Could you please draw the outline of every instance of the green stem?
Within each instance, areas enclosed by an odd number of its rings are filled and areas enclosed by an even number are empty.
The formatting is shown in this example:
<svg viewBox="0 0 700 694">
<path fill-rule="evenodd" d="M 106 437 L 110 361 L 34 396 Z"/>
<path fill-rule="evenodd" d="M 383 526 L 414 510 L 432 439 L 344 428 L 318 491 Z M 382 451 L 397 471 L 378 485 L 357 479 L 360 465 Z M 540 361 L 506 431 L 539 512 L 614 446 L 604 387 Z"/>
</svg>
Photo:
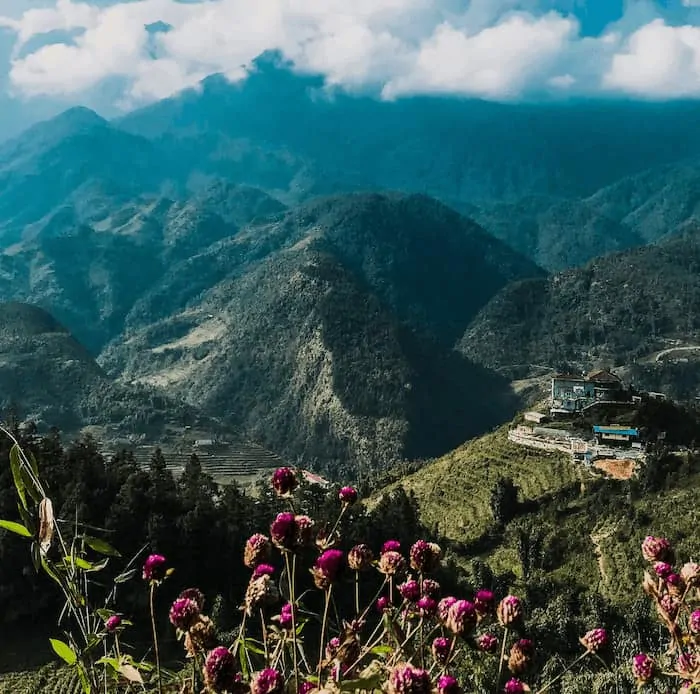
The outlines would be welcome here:
<svg viewBox="0 0 700 694">
<path fill-rule="evenodd" d="M 325 644 L 325 639 L 326 627 L 328 619 L 328 614 L 332 589 L 332 584 L 327 590 L 326 589 L 324 610 L 321 629 L 320 644 L 318 663 L 318 670 L 317 674 L 319 687 L 320 689 L 322 667 Z"/>
<path fill-rule="evenodd" d="M 495 687 L 496 694 L 498 694 L 502 676 L 503 670 L 503 666 L 505 658 L 505 653 L 507 641 L 508 633 L 508 627 L 504 627 L 503 639 L 502 643 L 497 676 Z"/>
<path fill-rule="evenodd" d="M 588 650 L 585 652 L 575 660 L 553 679 L 536 692 L 536 694 L 541 694 L 546 691 L 554 684 L 560 680 L 564 675 L 587 656 L 592 652 Z"/>
<path fill-rule="evenodd" d="M 156 624 L 154 605 L 155 584 L 152 580 L 150 587 L 150 601 L 149 599 L 151 622 L 154 644 L 154 650 L 156 662 L 156 674 L 158 690 L 158 694 L 162 694 L 162 683 L 160 661 L 159 649 Z"/>
</svg>

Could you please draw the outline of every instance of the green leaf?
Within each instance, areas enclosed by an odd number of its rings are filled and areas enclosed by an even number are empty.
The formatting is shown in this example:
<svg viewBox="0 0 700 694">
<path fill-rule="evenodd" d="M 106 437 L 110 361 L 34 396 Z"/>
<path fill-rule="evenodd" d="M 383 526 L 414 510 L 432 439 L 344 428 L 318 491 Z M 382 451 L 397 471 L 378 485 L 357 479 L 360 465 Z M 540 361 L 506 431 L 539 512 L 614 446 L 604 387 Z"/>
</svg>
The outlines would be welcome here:
<svg viewBox="0 0 700 694">
<path fill-rule="evenodd" d="M 94 570 L 95 565 L 85 560 L 80 557 L 72 556 L 66 556 L 64 559 L 64 563 L 86 571 Z"/>
<path fill-rule="evenodd" d="M 14 484 L 23 507 L 26 511 L 28 509 L 25 489 L 23 479 L 21 473 L 21 466 L 22 466 L 19 446 L 15 443 L 10 452 L 10 465 Z"/>
<path fill-rule="evenodd" d="M 57 572 L 49 562 L 42 556 L 41 561 L 42 568 L 59 586 L 63 586 L 63 582 L 61 578 Z"/>
<path fill-rule="evenodd" d="M 79 677 L 84 694 L 91 694 L 92 690 L 91 684 L 90 684 L 87 671 L 83 663 L 79 662 L 78 661 L 77 665 Z"/>
<path fill-rule="evenodd" d="M 56 654 L 69 665 L 74 665 L 77 661 L 77 655 L 73 649 L 69 645 L 62 641 L 57 639 L 50 639 L 51 646 Z"/>
<path fill-rule="evenodd" d="M 386 645 L 379 645 L 371 649 L 370 652 L 375 655 L 389 655 L 393 653 L 393 647 Z"/>
<path fill-rule="evenodd" d="M 104 656 L 97 660 L 96 664 L 108 665 L 116 672 L 118 672 L 120 665 L 120 661 L 116 658 L 108 657 Z"/>
<path fill-rule="evenodd" d="M 114 583 L 123 583 L 128 581 L 132 579 L 137 573 L 138 569 L 131 569 L 131 570 L 124 572 L 116 577 L 114 580 Z"/>
<path fill-rule="evenodd" d="M 249 676 L 249 672 L 246 653 L 246 645 L 245 640 L 241 640 L 239 650 L 239 659 L 241 667 L 241 670 L 245 679 L 247 680 Z"/>
<path fill-rule="evenodd" d="M 19 471 L 25 488 L 29 493 L 32 499 L 35 503 L 39 503 L 43 497 L 40 492 L 36 487 L 27 469 L 26 465 L 22 465 Z"/>
<path fill-rule="evenodd" d="M 258 655 L 265 656 L 265 652 L 263 648 L 255 644 L 257 643 L 251 639 L 245 639 L 246 649 Z"/>
<path fill-rule="evenodd" d="M 31 532 L 23 525 L 19 523 L 5 520 L 0 520 L 0 528 L 7 530 L 21 536 L 26 537 L 32 537 Z"/>
<path fill-rule="evenodd" d="M 84 540 L 87 545 L 96 552 L 107 556 L 120 557 L 121 555 L 117 550 L 108 543 L 102 539 L 89 536 L 85 536 Z"/>
</svg>

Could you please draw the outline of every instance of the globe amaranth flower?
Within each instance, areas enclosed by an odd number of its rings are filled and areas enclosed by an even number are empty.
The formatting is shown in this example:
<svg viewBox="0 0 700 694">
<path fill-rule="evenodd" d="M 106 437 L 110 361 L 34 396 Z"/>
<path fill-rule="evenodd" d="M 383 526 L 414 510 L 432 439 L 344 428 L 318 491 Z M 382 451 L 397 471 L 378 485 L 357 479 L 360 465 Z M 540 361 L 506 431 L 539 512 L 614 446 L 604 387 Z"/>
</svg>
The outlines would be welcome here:
<svg viewBox="0 0 700 694">
<path fill-rule="evenodd" d="M 279 600 L 279 591 L 273 579 L 268 574 L 264 574 L 257 578 L 251 579 L 247 588 L 244 602 L 245 604 L 246 613 L 251 616 L 265 606 L 273 604 Z"/>
<path fill-rule="evenodd" d="M 258 565 L 266 562 L 270 559 L 271 553 L 271 544 L 268 537 L 260 533 L 256 533 L 247 540 L 244 551 L 244 564 L 249 568 L 253 569 Z"/>
<path fill-rule="evenodd" d="M 423 579 L 421 586 L 423 595 L 431 597 L 437 600 L 440 596 L 441 588 L 440 584 L 436 580 L 425 578 L 427 579 Z"/>
<path fill-rule="evenodd" d="M 279 624 L 282 629 L 291 629 L 293 626 L 293 607 L 291 603 L 286 603 L 282 606 L 278 620 Z"/>
<path fill-rule="evenodd" d="M 294 471 L 288 467 L 280 467 L 273 473 L 272 480 L 272 484 L 273 488 L 278 495 L 282 497 L 290 495 L 298 485 L 297 477 Z"/>
<path fill-rule="evenodd" d="M 429 596 L 423 595 L 418 601 L 417 605 L 419 612 L 420 616 L 424 617 L 433 615 L 437 610 L 437 601 Z"/>
<path fill-rule="evenodd" d="M 401 596 L 406 600 L 410 602 L 417 602 L 421 595 L 420 584 L 415 579 L 410 579 L 400 584 L 399 584 L 397 588 Z"/>
<path fill-rule="evenodd" d="M 665 594 L 660 598 L 658 605 L 658 609 L 671 619 L 675 619 L 676 616 L 680 607 L 680 602 L 678 598 L 670 594 Z"/>
<path fill-rule="evenodd" d="M 457 602 L 457 598 L 452 596 L 447 596 L 439 601 L 437 611 L 438 617 L 443 624 L 447 621 L 448 616 L 450 607 Z"/>
<path fill-rule="evenodd" d="M 434 658 L 438 664 L 445 665 L 448 661 L 451 649 L 451 644 L 450 640 L 444 637 L 436 637 L 432 643 L 431 650 Z"/>
<path fill-rule="evenodd" d="M 200 609 L 197 603 L 193 600 L 189 598 L 178 598 L 173 602 L 169 612 L 169 619 L 172 625 L 181 631 L 186 631 L 198 620 L 200 613 Z"/>
<path fill-rule="evenodd" d="M 205 599 L 204 595 L 199 589 L 195 588 L 189 588 L 184 590 L 179 594 L 178 598 L 187 598 L 193 600 L 197 605 L 200 611 L 204 610 Z"/>
<path fill-rule="evenodd" d="M 275 570 L 274 567 L 268 564 L 260 564 L 255 567 L 252 577 L 254 579 L 258 578 L 263 575 L 267 575 L 270 576 L 274 575 Z"/>
<path fill-rule="evenodd" d="M 297 538 L 297 527 L 295 515 L 289 512 L 283 512 L 278 514 L 271 524 L 270 529 L 270 535 L 274 545 L 283 550 L 290 550 L 295 547 Z"/>
<path fill-rule="evenodd" d="M 372 551 L 366 544 L 357 544 L 348 552 L 348 556 L 347 558 L 350 569 L 354 571 L 363 571 L 371 567 L 372 562 L 374 558 Z"/>
<path fill-rule="evenodd" d="M 399 552 L 401 549 L 401 545 L 399 541 L 395 540 L 388 540 L 383 543 L 380 554 L 384 554 L 386 552 Z"/>
<path fill-rule="evenodd" d="M 338 652 L 341 644 L 339 637 L 332 637 L 326 645 L 325 651 L 325 655 L 327 660 L 333 660 Z"/>
<path fill-rule="evenodd" d="M 339 499 L 343 504 L 348 506 L 353 504 L 357 501 L 358 497 L 358 492 L 354 487 L 350 486 L 345 486 L 340 489 L 339 494 Z"/>
<path fill-rule="evenodd" d="M 439 694 L 460 694 L 462 690 L 456 678 L 448 674 L 444 674 L 438 679 L 437 688 Z"/>
<path fill-rule="evenodd" d="M 467 600 L 458 600 L 449 608 L 445 625 L 449 629 L 456 635 L 462 636 L 468 633 L 476 626 L 477 620 L 477 614 L 473 603 Z"/>
<path fill-rule="evenodd" d="M 105 622 L 105 630 L 110 633 L 115 633 L 121 625 L 122 619 L 120 615 L 115 614 L 110 616 Z"/>
<path fill-rule="evenodd" d="M 649 562 L 666 561 L 671 558 L 671 546 L 669 541 L 665 538 L 659 538 L 652 536 L 647 536 L 642 543 L 641 549 L 643 557 Z"/>
<path fill-rule="evenodd" d="M 697 586 L 700 582 L 700 565 L 694 562 L 686 562 L 681 569 L 680 575 L 685 583 L 691 586 Z"/>
<path fill-rule="evenodd" d="M 522 638 L 515 642 L 511 647 L 507 663 L 509 670 L 516 675 L 523 673 L 531 664 L 534 653 L 534 644 L 530 639 Z"/>
<path fill-rule="evenodd" d="M 688 624 L 690 629 L 691 633 L 696 634 L 700 634 L 700 610 L 694 610 L 690 615 Z"/>
<path fill-rule="evenodd" d="M 531 690 L 524 683 L 520 680 L 516 678 L 512 678 L 506 682 L 503 690 L 505 694 L 523 694 Z"/>
<path fill-rule="evenodd" d="M 203 673 L 205 684 L 208 690 L 216 693 L 233 691 L 236 684 L 236 660 L 233 655 L 226 647 L 220 646 L 215 648 L 208 654 L 204 664 Z"/>
<path fill-rule="evenodd" d="M 507 627 L 517 622 L 522 616 L 522 601 L 516 596 L 512 595 L 508 595 L 501 600 L 496 611 L 498 620 L 500 624 Z"/>
<path fill-rule="evenodd" d="M 336 580 L 344 564 L 344 554 L 341 550 L 329 549 L 319 556 L 311 570 L 314 580 L 315 585 L 320 589 L 325 590 Z"/>
<path fill-rule="evenodd" d="M 311 544 L 313 537 L 314 521 L 307 515 L 296 515 L 294 521 L 295 521 L 296 537 L 296 547 L 304 547 Z"/>
<path fill-rule="evenodd" d="M 392 576 L 396 575 L 400 575 L 404 573 L 406 568 L 406 561 L 400 553 L 396 551 L 391 550 L 383 553 L 380 557 L 378 565 L 378 568 L 381 573 Z"/>
<path fill-rule="evenodd" d="M 608 641 L 608 636 L 606 630 L 601 628 L 597 628 L 587 632 L 580 638 L 580 642 L 589 652 L 596 653 L 606 645 Z"/>
<path fill-rule="evenodd" d="M 644 653 L 639 653 L 632 657 L 632 673 L 635 679 L 639 683 L 646 683 L 653 679 L 655 670 L 655 662 L 651 657 Z"/>
<path fill-rule="evenodd" d="M 495 597 L 492 591 L 484 589 L 479 589 L 475 595 L 474 602 L 477 613 L 480 617 L 485 617 L 493 612 L 495 604 Z"/>
<path fill-rule="evenodd" d="M 151 554 L 146 560 L 143 567 L 143 571 L 142 575 L 144 580 L 149 581 L 162 581 L 166 575 L 166 558 L 159 554 Z"/>
<path fill-rule="evenodd" d="M 422 669 L 417 668 L 407 663 L 401 663 L 394 667 L 389 675 L 388 682 L 388 694 L 430 694 L 432 690 L 432 685 L 429 673 Z"/>
<path fill-rule="evenodd" d="M 673 573 L 673 567 L 667 562 L 658 561 L 654 563 L 653 568 L 656 575 L 663 579 L 665 579 Z"/>
<path fill-rule="evenodd" d="M 215 646 L 215 629 L 212 620 L 208 617 L 200 614 L 198 620 L 190 627 L 185 636 L 184 645 L 187 653 L 191 658 L 210 649 Z"/>
<path fill-rule="evenodd" d="M 384 612 L 390 608 L 390 602 L 388 597 L 384 596 L 378 598 L 376 602 L 376 608 L 379 613 Z"/>
<path fill-rule="evenodd" d="M 491 653 L 495 652 L 498 648 L 499 642 L 497 637 L 490 633 L 484 633 L 477 637 L 476 642 L 478 649 L 484 652 Z"/>
<path fill-rule="evenodd" d="M 413 569 L 421 573 L 429 573 L 438 568 L 442 554 L 442 551 L 439 545 L 423 540 L 418 540 L 412 546 L 409 553 L 410 559 L 410 564 Z"/>
<path fill-rule="evenodd" d="M 278 671 L 271 668 L 267 668 L 253 675 L 250 684 L 250 688 L 251 694 L 281 694 L 284 690 L 285 683 L 283 675 Z"/>
</svg>

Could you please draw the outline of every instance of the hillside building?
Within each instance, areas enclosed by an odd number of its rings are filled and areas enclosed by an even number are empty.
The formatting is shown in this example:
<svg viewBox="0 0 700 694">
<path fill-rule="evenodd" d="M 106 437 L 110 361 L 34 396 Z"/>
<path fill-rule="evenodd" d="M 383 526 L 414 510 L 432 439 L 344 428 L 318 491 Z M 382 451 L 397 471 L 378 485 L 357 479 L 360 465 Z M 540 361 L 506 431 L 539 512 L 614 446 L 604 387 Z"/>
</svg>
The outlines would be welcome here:
<svg viewBox="0 0 700 694">
<path fill-rule="evenodd" d="M 639 429 L 621 425 L 607 425 L 605 426 L 593 426 L 593 432 L 598 444 L 617 445 L 631 445 L 639 441 Z"/>
<path fill-rule="evenodd" d="M 598 403 L 607 402 L 622 402 L 630 400 L 630 395 L 624 386 L 620 378 L 610 371 L 603 370 L 592 372 L 587 375 L 561 374 L 554 376 L 551 381 L 550 414 L 554 416 L 570 415 L 584 410 Z"/>
</svg>

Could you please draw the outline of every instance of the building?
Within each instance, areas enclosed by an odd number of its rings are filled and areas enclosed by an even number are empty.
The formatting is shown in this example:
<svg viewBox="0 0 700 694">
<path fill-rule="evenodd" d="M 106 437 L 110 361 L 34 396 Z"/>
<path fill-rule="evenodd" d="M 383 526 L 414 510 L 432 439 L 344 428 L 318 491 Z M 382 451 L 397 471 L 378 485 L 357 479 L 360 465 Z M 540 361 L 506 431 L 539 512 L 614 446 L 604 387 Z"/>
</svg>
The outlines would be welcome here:
<svg viewBox="0 0 700 694">
<path fill-rule="evenodd" d="M 534 411 L 530 411 L 524 413 L 524 421 L 539 424 L 545 423 L 548 419 L 547 415 L 539 412 Z"/>
<path fill-rule="evenodd" d="M 607 444 L 611 445 L 632 444 L 639 441 L 639 429 L 621 425 L 607 425 L 605 426 L 593 426 L 593 432 L 599 444 Z"/>
<path fill-rule="evenodd" d="M 586 379 L 593 384 L 594 396 L 597 401 L 615 401 L 621 399 L 624 389 L 621 379 L 610 371 L 604 370 L 590 373 Z"/>
<path fill-rule="evenodd" d="M 553 377 L 551 383 L 551 397 L 550 414 L 554 416 L 559 415 L 569 415 L 579 412 L 597 403 L 610 402 L 626 402 L 631 400 L 630 394 L 625 388 L 620 378 L 611 372 L 606 370 L 592 372 L 588 375 L 560 374 Z"/>
</svg>

